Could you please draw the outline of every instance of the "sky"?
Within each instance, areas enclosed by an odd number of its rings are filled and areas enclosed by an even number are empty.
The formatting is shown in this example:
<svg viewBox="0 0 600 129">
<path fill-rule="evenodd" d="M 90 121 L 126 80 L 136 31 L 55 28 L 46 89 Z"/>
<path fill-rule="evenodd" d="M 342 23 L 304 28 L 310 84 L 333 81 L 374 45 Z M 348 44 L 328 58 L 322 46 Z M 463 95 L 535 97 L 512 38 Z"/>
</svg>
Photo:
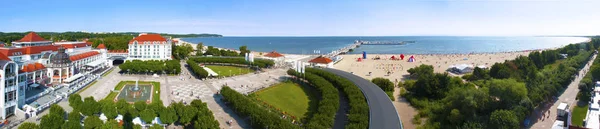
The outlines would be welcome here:
<svg viewBox="0 0 600 129">
<path fill-rule="evenodd" d="M 600 0 L 587 1 L 575 0 L 554 1 L 550 0 L 529 0 L 525 1 L 511 0 L 439 0 L 435 1 L 419 0 L 406 1 L 402 0 L 168 0 L 96 0 L 0 0 L 0 32 L 23 32 L 28 31 L 49 32 L 81 31 L 94 32 L 148 32 L 184 34 L 189 33 L 214 33 L 226 36 L 528 36 L 551 35 L 600 35 Z"/>
</svg>

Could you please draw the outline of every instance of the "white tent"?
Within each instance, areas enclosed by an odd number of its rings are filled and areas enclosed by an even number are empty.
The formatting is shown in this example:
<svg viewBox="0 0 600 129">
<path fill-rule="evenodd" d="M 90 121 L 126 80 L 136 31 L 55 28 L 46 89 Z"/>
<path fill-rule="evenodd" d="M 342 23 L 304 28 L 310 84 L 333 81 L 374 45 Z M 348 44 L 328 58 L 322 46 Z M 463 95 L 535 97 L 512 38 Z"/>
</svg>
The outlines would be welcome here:
<svg viewBox="0 0 600 129">
<path fill-rule="evenodd" d="M 142 121 L 140 117 L 137 117 L 133 119 L 132 122 L 134 124 L 138 125 L 142 125 L 142 126 L 146 124 L 143 120 Z"/>
<path fill-rule="evenodd" d="M 123 120 L 123 116 L 119 114 L 115 119 L 117 121 L 122 121 Z"/>
<path fill-rule="evenodd" d="M 159 117 L 155 117 L 153 121 L 152 120 L 152 124 L 157 124 L 162 125 L 163 124 L 161 120 L 160 121 Z"/>
<path fill-rule="evenodd" d="M 102 113 L 99 118 L 101 120 L 104 122 L 108 121 L 107 120 L 107 118 L 104 113 Z"/>
</svg>

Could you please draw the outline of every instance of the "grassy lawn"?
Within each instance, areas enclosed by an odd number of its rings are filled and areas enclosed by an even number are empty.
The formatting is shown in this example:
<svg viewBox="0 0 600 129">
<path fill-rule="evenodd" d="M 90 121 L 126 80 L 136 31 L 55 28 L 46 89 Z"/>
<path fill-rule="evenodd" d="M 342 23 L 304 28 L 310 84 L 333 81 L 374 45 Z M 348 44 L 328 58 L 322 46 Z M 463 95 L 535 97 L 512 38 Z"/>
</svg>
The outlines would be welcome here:
<svg viewBox="0 0 600 129">
<path fill-rule="evenodd" d="M 96 83 L 98 82 L 96 81 L 94 81 L 87 86 L 80 90 L 75 93 L 76 94 L 78 94 L 84 91 L 95 84 Z"/>
<path fill-rule="evenodd" d="M 153 95 L 152 102 L 162 102 L 160 98 L 160 84 L 161 83 L 157 82 L 140 81 L 137 83 L 142 84 L 152 84 L 153 86 Z M 118 83 L 116 87 L 115 85 L 114 91 L 110 93 L 103 99 L 113 99 L 118 95 L 120 91 L 125 85 L 130 84 L 135 84 L 135 81 L 122 81 Z"/>
<path fill-rule="evenodd" d="M 227 77 L 236 75 L 245 74 L 252 72 L 254 72 L 254 70 L 247 68 L 233 66 L 229 66 L 213 65 L 205 65 L 212 70 L 218 74 L 219 74 L 220 77 Z M 232 72 L 229 72 L 230 71 Z"/>
<path fill-rule="evenodd" d="M 316 91 L 314 91 L 304 86 L 300 86 L 299 84 L 291 82 L 284 82 L 275 85 L 269 88 L 256 92 L 255 95 L 256 97 L 272 106 L 281 110 L 282 111 L 286 112 L 291 115 L 297 117 L 297 119 L 302 119 L 306 117 L 310 114 L 309 111 L 315 111 L 318 103 L 318 99 L 316 95 Z"/>
<path fill-rule="evenodd" d="M 572 113 L 572 121 L 571 121 L 573 125 L 578 126 L 583 126 L 583 121 L 585 118 L 588 110 L 588 106 L 590 105 L 587 105 L 582 107 L 578 106 L 575 106 Z"/>
</svg>

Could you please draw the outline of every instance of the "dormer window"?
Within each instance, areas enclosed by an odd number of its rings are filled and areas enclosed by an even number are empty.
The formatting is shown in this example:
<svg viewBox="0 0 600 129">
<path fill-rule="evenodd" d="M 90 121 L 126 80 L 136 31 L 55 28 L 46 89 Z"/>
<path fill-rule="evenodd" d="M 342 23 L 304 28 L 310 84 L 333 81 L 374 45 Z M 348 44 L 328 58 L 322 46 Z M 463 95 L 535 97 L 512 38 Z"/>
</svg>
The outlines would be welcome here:
<svg viewBox="0 0 600 129">
<path fill-rule="evenodd" d="M 134 45 L 137 45 L 139 43 L 136 41 L 134 41 Z"/>
</svg>

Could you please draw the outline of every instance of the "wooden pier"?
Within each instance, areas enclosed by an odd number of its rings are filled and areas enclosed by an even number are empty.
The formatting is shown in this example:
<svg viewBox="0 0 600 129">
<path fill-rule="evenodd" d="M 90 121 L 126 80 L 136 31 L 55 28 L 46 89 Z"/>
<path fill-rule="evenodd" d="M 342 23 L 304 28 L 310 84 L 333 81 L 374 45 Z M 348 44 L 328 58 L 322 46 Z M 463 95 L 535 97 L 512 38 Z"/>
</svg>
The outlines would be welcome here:
<svg viewBox="0 0 600 129">
<path fill-rule="evenodd" d="M 338 55 L 347 53 L 361 45 L 363 43 L 360 41 L 354 41 L 356 42 L 352 44 L 347 46 L 331 52 L 332 53 L 330 53 L 326 55 L 325 56 L 325 57 L 332 58 Z"/>
<path fill-rule="evenodd" d="M 415 43 L 415 41 L 409 41 L 393 42 L 374 42 L 364 41 L 359 42 L 362 44 L 360 45 L 404 45 L 410 43 Z"/>
</svg>

